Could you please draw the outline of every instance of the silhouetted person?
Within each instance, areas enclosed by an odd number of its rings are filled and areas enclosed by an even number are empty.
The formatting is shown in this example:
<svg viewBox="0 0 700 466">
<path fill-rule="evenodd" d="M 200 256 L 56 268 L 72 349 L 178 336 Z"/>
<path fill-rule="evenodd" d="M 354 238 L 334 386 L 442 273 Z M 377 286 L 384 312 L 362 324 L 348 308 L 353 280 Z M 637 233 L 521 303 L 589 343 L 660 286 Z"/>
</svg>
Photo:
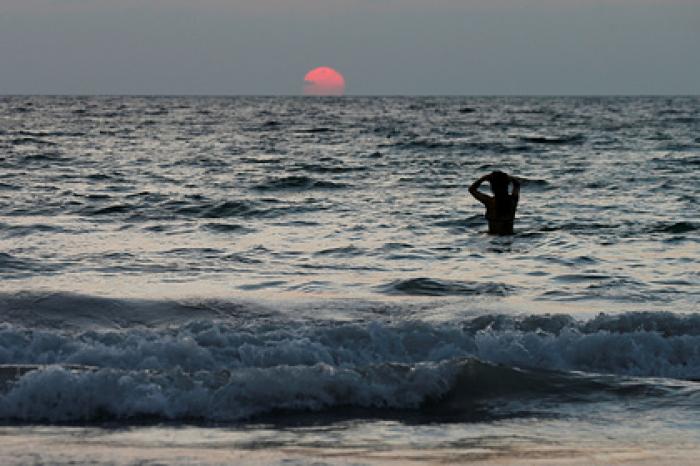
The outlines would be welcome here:
<svg viewBox="0 0 700 466">
<path fill-rule="evenodd" d="M 520 183 L 517 179 L 501 171 L 495 171 L 481 177 L 470 186 L 469 191 L 474 197 L 485 205 L 486 209 L 486 217 L 488 221 L 490 234 L 505 235 L 509 235 L 513 234 L 513 225 L 519 197 Z M 483 193 L 478 190 L 479 186 L 485 181 L 489 181 L 493 193 L 493 197 Z M 508 189 L 511 182 L 513 186 L 511 194 Z"/>
</svg>

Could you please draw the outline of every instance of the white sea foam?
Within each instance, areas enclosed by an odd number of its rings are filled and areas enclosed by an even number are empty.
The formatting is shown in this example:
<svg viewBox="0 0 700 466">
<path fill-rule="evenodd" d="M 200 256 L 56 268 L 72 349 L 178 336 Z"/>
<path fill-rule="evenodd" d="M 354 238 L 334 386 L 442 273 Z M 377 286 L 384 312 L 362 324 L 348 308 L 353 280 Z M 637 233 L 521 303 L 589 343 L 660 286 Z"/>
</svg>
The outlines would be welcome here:
<svg viewBox="0 0 700 466">
<path fill-rule="evenodd" d="M 413 366 L 377 366 L 360 370 L 336 367 L 321 363 L 308 366 L 279 366 L 267 368 L 248 368 L 231 371 L 186 373 L 177 368 L 164 371 L 130 371 L 107 369 L 82 371 L 53 366 L 27 373 L 0 399 L 0 418 L 27 420 L 70 421 L 108 418 L 159 417 L 173 419 L 237 420 L 272 410 L 316 410 L 337 406 L 350 406 L 370 408 L 416 408 L 430 396 L 438 396 L 448 391 L 456 373 L 454 363 L 420 364 Z"/>
<path fill-rule="evenodd" d="M 135 370 L 164 370 L 178 366 L 187 371 L 286 366 L 306 366 L 322 363 L 342 367 L 394 362 L 411 364 L 427 361 L 435 362 L 459 357 L 477 357 L 485 361 L 544 369 L 593 371 L 625 375 L 700 378 L 700 336 L 686 323 L 696 316 L 650 315 L 643 322 L 641 316 L 623 315 L 614 320 L 605 316 L 582 322 L 560 316 L 537 316 L 539 326 L 535 327 L 526 317 L 504 317 L 498 319 L 499 325 L 484 324 L 483 317 L 465 322 L 431 323 L 413 320 L 390 322 L 351 322 L 275 320 L 249 318 L 245 321 L 197 320 L 185 323 L 180 326 L 91 330 L 87 331 L 34 329 L 14 324 L 0 325 L 0 364 L 77 364 Z M 643 327 L 663 328 L 664 332 Z M 480 326 L 473 324 L 482 318 Z"/>
<path fill-rule="evenodd" d="M 196 319 L 176 326 L 135 326 L 119 329 L 33 329 L 16 323 L 0 325 L 0 363 L 11 367 L 21 364 L 47 365 L 10 377 L 0 398 L 0 418 L 10 419 L 63 421 L 152 416 L 167 418 L 199 418 L 213 420 L 235 420 L 274 410 L 316 410 L 340 406 L 412 409 L 457 389 L 456 380 L 463 376 L 465 360 L 538 370 L 575 371 L 642 377 L 700 378 L 700 336 L 691 324 L 696 317 L 668 314 L 602 316 L 581 322 L 567 316 L 482 316 L 471 320 L 437 323 L 413 320 L 345 322 L 271 319 L 251 313 L 247 318 Z M 468 393 L 487 381 L 482 366 L 470 372 Z M 516 389 L 522 381 L 516 377 L 510 382 Z"/>
</svg>

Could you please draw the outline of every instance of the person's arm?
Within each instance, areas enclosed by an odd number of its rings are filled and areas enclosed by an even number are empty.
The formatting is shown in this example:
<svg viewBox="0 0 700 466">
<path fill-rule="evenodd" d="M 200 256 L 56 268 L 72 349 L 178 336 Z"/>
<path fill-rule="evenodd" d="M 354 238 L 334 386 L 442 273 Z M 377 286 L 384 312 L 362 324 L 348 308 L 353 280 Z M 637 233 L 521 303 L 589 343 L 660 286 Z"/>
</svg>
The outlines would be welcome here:
<svg viewBox="0 0 700 466">
<path fill-rule="evenodd" d="M 491 197 L 479 191 L 478 192 L 478 188 L 482 183 L 490 178 L 491 174 L 488 174 L 483 176 L 477 180 L 469 187 L 469 191 L 472 196 L 476 198 L 476 199 L 484 204 L 488 203 L 492 200 Z"/>
<path fill-rule="evenodd" d="M 519 199 L 520 186 L 521 184 L 520 180 L 512 176 L 510 178 L 513 185 L 512 193 L 512 197 L 516 204 L 518 203 Z"/>
</svg>

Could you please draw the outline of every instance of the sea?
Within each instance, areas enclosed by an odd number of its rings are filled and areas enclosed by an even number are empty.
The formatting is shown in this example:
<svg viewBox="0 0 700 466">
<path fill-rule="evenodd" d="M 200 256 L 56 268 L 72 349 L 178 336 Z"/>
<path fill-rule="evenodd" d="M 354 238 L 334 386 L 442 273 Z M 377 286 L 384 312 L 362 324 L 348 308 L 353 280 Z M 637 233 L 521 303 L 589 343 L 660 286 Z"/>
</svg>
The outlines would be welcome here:
<svg viewBox="0 0 700 466">
<path fill-rule="evenodd" d="M 696 464 L 700 448 L 700 97 L 90 97 L 0 96 L 0 464 L 203 464 Z M 483 206 L 467 193 L 474 179 L 499 169 L 523 180 L 513 236 L 488 236 Z"/>
</svg>

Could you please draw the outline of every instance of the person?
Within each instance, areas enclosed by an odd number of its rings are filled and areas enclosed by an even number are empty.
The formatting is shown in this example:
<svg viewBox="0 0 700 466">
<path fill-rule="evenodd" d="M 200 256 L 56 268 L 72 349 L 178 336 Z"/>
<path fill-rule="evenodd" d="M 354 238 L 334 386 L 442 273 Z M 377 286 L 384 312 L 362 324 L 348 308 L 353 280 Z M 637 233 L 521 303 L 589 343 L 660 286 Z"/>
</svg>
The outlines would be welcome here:
<svg viewBox="0 0 700 466">
<path fill-rule="evenodd" d="M 516 209 L 519 200 L 520 182 L 519 180 L 501 171 L 495 171 L 491 173 L 483 176 L 477 180 L 470 186 L 469 191 L 476 199 L 485 205 L 486 209 L 486 216 L 489 226 L 489 234 L 504 235 L 512 235 Z M 479 186 L 485 181 L 489 181 L 493 197 L 483 193 L 478 190 Z M 509 194 L 509 184 L 513 185 L 512 192 Z"/>
</svg>

